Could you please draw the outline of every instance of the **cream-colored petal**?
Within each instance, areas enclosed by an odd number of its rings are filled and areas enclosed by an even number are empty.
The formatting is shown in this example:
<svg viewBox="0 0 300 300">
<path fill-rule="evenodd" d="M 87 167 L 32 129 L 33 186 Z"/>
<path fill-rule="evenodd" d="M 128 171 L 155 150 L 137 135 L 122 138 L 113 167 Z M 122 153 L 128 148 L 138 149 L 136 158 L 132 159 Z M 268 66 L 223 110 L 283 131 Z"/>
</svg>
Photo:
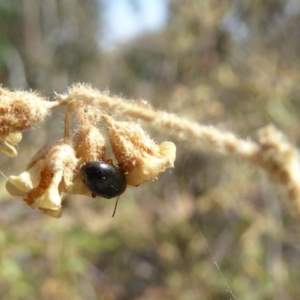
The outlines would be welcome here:
<svg viewBox="0 0 300 300">
<path fill-rule="evenodd" d="M 12 145 L 8 143 L 4 142 L 1 146 L 0 144 L 0 151 L 1 151 L 7 155 L 11 157 L 13 157 L 17 156 L 18 153 L 15 147 Z"/>
<path fill-rule="evenodd" d="M 166 169 L 166 165 L 168 165 L 168 161 L 166 158 L 162 157 L 157 157 L 144 153 L 143 157 L 138 159 L 136 166 L 133 168 L 131 170 L 127 175 L 127 184 L 133 186 L 137 186 L 147 181 L 156 179 L 158 175 Z"/>
<path fill-rule="evenodd" d="M 40 173 L 43 166 L 44 165 L 42 161 L 39 161 L 30 169 L 22 173 L 18 176 L 13 176 L 13 175 L 8 177 L 8 181 L 14 185 L 20 190 L 27 192 L 35 188 L 39 185 L 41 179 L 41 175 Z"/>
<path fill-rule="evenodd" d="M 13 196 L 21 197 L 25 197 L 26 193 L 26 192 L 19 189 L 14 185 L 11 182 L 7 181 L 5 186 L 8 193 Z"/>
<path fill-rule="evenodd" d="M 6 142 L 12 145 L 16 145 L 19 144 L 22 139 L 22 133 L 20 132 L 13 132 L 15 133 L 10 133 L 5 139 Z"/>
<path fill-rule="evenodd" d="M 54 210 L 57 210 L 61 208 L 61 197 L 58 190 L 58 187 L 62 179 L 63 175 L 63 170 L 59 170 L 59 171 L 55 173 L 51 181 L 49 186 L 46 190 L 44 194 L 38 198 L 36 200 L 33 206 L 36 207 Z"/>
<path fill-rule="evenodd" d="M 159 174 L 165 171 L 165 169 L 174 166 L 174 162 L 176 155 L 176 147 L 174 143 L 170 142 L 163 142 L 159 147 L 158 151 L 153 154 L 149 154 L 145 152 L 141 152 L 139 157 L 136 159 L 137 163 L 136 163 L 135 167 L 130 170 L 127 175 L 127 184 L 133 186 L 137 186 L 147 181 L 156 179 Z"/>
<path fill-rule="evenodd" d="M 174 167 L 174 163 L 176 156 L 176 147 L 174 143 L 170 142 L 164 142 L 158 147 L 160 148 L 160 152 L 163 157 L 167 158 L 168 162 L 168 166 L 167 164 L 166 167 Z"/>
<path fill-rule="evenodd" d="M 57 218 L 61 218 L 62 214 L 62 210 L 61 208 L 56 210 L 48 209 L 41 209 L 42 212 L 52 217 Z"/>
</svg>

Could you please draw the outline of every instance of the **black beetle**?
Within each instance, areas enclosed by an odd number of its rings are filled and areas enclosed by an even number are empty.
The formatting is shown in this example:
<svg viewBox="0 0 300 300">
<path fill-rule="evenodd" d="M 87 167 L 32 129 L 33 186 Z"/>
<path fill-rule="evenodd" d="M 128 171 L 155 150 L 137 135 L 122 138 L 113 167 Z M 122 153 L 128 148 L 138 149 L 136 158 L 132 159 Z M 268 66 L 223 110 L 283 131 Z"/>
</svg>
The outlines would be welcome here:
<svg viewBox="0 0 300 300">
<path fill-rule="evenodd" d="M 123 171 L 119 167 L 114 165 L 110 159 L 106 162 L 102 161 L 94 161 L 88 162 L 81 166 L 80 172 L 82 181 L 87 188 L 92 192 L 92 197 L 96 197 L 97 195 L 104 198 L 110 199 L 120 195 L 125 191 L 127 183 L 126 182 L 126 177 Z"/>
</svg>

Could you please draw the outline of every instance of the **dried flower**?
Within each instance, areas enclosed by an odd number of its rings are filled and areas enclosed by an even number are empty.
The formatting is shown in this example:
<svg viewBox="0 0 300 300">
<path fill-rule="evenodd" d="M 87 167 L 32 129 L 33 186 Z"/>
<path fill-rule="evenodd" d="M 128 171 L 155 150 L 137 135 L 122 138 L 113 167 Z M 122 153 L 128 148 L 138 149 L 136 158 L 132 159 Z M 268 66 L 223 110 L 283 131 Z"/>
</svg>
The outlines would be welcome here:
<svg viewBox="0 0 300 300">
<path fill-rule="evenodd" d="M 62 194 L 67 192 L 71 188 L 74 171 L 78 161 L 71 145 L 64 140 L 59 140 L 53 144 L 43 147 L 32 159 L 28 166 L 27 170 L 18 176 L 11 176 L 8 178 L 7 189 L 12 195 L 22 196 L 24 201 L 33 208 L 37 207 L 45 213 L 54 217 L 61 217 L 61 208 Z"/>
<path fill-rule="evenodd" d="M 138 124 L 129 122 L 119 122 L 104 114 L 102 117 L 108 127 L 111 146 L 120 167 L 126 174 L 127 180 L 127 184 L 133 186 L 137 186 L 144 182 L 151 180 L 156 179 L 159 174 L 169 167 L 173 167 L 176 154 L 176 148 L 173 142 L 165 142 L 158 146 Z"/>
<path fill-rule="evenodd" d="M 72 139 L 77 158 L 80 159 L 80 163 L 98 160 L 105 160 L 106 142 L 105 138 L 101 132 L 95 127 L 91 125 L 86 125 L 88 126 L 83 126 L 78 129 L 74 135 L 73 139 Z"/>
<path fill-rule="evenodd" d="M 106 141 L 104 137 L 99 130 L 95 127 L 91 125 L 87 124 L 87 125 L 80 127 L 74 135 L 72 139 L 76 155 L 78 162 L 76 170 L 76 174 L 73 180 L 72 188 L 68 193 L 75 194 L 80 194 L 88 196 L 91 196 L 91 191 L 86 188 L 81 179 L 79 169 L 83 163 L 94 161 L 105 161 L 106 145 Z"/>
<path fill-rule="evenodd" d="M 32 127 L 44 119 L 49 112 L 50 107 L 48 102 L 35 93 L 33 93 L 22 91 L 16 91 L 12 92 L 6 89 L 0 88 L 0 138 L 3 142 L 0 148 L 0 150 L 10 156 L 16 156 L 17 152 L 14 146 L 20 142 L 22 137 L 20 132 L 24 130 Z"/>
</svg>

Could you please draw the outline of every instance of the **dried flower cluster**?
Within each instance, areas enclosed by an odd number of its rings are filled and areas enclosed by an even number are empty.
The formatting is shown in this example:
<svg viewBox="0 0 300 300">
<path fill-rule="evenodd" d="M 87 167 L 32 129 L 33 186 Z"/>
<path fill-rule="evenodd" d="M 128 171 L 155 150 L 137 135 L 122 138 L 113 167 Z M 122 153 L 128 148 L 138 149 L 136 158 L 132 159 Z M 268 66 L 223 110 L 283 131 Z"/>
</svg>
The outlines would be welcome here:
<svg viewBox="0 0 300 300">
<path fill-rule="evenodd" d="M 165 142 L 158 146 L 138 124 L 131 122 L 120 122 L 109 116 L 93 97 L 86 97 L 85 94 L 72 95 L 72 91 L 66 96 L 58 95 L 58 101 L 49 102 L 32 93 L 20 92 L 10 92 L 3 89 L 0 98 L 0 136 L 3 141 L 3 152 L 7 153 L 6 147 L 13 147 L 17 142 L 12 139 L 17 136 L 17 134 L 43 120 L 48 113 L 50 108 L 61 105 L 66 105 L 65 128 L 65 133 L 63 138 L 51 144 L 45 146 L 36 153 L 29 163 L 26 170 L 17 176 L 10 176 L 6 184 L 7 191 L 12 195 L 22 197 L 25 202 L 33 208 L 37 208 L 48 215 L 58 218 L 62 216 L 62 199 L 65 194 L 79 194 L 91 196 L 92 192 L 87 188 L 80 175 L 80 168 L 86 163 L 98 161 L 115 163 L 126 178 L 126 186 L 137 186 L 147 181 L 154 179 L 167 168 L 173 167 L 176 154 L 176 146 L 171 142 Z M 98 126 L 100 122 L 106 124 L 108 140 Z M 71 132 L 70 125 L 72 117 L 76 120 L 78 125 L 74 132 Z M 106 151 L 108 141 L 115 157 L 107 157 Z"/>
<path fill-rule="evenodd" d="M 83 182 L 80 176 L 80 169 L 83 164 L 96 161 L 107 161 L 112 162 L 112 158 L 107 156 L 107 140 L 98 125 L 103 122 L 107 129 L 109 143 L 114 155 L 115 164 L 126 176 L 127 186 L 137 186 L 149 180 L 153 180 L 167 168 L 173 167 L 177 149 L 173 143 L 167 141 L 158 146 L 139 125 L 136 121 L 141 119 L 154 127 L 173 135 L 177 139 L 189 144 L 194 148 L 200 150 L 207 149 L 221 154 L 237 156 L 264 169 L 276 181 L 284 185 L 287 189 L 289 198 L 296 212 L 300 217 L 300 158 L 298 150 L 292 145 L 288 143 L 281 133 L 271 126 L 262 129 L 257 142 L 237 138 L 234 134 L 222 132 L 211 126 L 203 126 L 169 113 L 157 111 L 109 94 L 100 92 L 85 85 L 74 85 L 66 95 L 56 94 L 56 101 L 49 102 L 33 93 L 21 92 L 10 92 L 0 88 L 0 138 L 3 142 L 0 149 L 7 154 L 12 156 L 17 154 L 14 147 L 21 139 L 21 131 L 32 127 L 37 123 L 43 120 L 51 108 L 58 106 L 66 106 L 65 133 L 63 138 L 51 145 L 47 145 L 34 156 L 28 166 L 26 171 L 18 176 L 10 176 L 7 185 L 7 189 L 11 195 L 21 196 L 28 205 L 35 207 L 52 216 L 57 217 L 61 216 L 61 198 L 66 193 L 81 194 L 90 196 L 91 192 Z M 70 131 L 70 123 L 72 118 L 76 119 L 78 125 L 74 133 Z M 136 122 L 124 122 L 124 119 L 132 119 Z M 116 120 L 119 116 L 123 121 Z"/>
</svg>

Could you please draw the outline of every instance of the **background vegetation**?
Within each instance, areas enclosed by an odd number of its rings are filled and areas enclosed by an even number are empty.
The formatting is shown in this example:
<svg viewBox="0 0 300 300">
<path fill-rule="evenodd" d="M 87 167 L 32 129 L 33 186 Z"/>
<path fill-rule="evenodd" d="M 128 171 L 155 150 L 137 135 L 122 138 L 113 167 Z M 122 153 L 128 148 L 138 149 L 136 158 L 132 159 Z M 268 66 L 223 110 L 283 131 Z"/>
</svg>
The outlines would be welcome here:
<svg viewBox="0 0 300 300">
<path fill-rule="evenodd" d="M 178 154 L 174 169 L 166 172 L 158 180 L 127 191 L 121 198 L 116 216 L 112 220 L 113 201 L 72 196 L 65 201 L 63 218 L 56 220 L 43 215 L 8 195 L 4 187 L 5 177 L 0 180 L 0 299 L 137 299 L 141 300 L 158 299 L 233 299 L 227 283 L 237 299 L 300 299 L 300 240 L 299 221 L 285 200 L 285 194 L 260 171 L 236 159 L 218 156 L 205 152 L 193 152 L 192 144 L 181 144 L 174 140 L 178 148 Z M 99 42 L 104 31 L 102 13 L 105 9 L 105 2 L 93 0 L 35 1 L 0 0 L 0 81 L 4 87 L 34 89 L 50 97 L 53 91 L 64 92 L 73 82 L 87 82 L 100 89 L 108 89 L 112 92 L 139 101 L 146 99 L 151 106 L 168 111 L 204 124 L 210 124 L 234 132 L 243 137 L 255 137 L 256 130 L 271 122 L 282 130 L 296 146 L 300 140 L 299 120 L 300 100 L 299 92 L 300 64 L 300 3 L 295 0 L 236 1 L 202 0 L 167 0 L 168 16 L 167 25 L 158 32 L 149 33 L 109 51 L 101 48 Z M 43 145 L 62 135 L 62 116 L 58 108 L 45 124 L 25 134 L 18 157 L 11 159 L 1 155 L 0 162 L 1 170 L 6 176 L 19 173 L 33 154 Z M 170 140 L 157 129 L 151 131 L 158 141 Z M 214 261 L 220 266 L 221 274 Z"/>
</svg>

